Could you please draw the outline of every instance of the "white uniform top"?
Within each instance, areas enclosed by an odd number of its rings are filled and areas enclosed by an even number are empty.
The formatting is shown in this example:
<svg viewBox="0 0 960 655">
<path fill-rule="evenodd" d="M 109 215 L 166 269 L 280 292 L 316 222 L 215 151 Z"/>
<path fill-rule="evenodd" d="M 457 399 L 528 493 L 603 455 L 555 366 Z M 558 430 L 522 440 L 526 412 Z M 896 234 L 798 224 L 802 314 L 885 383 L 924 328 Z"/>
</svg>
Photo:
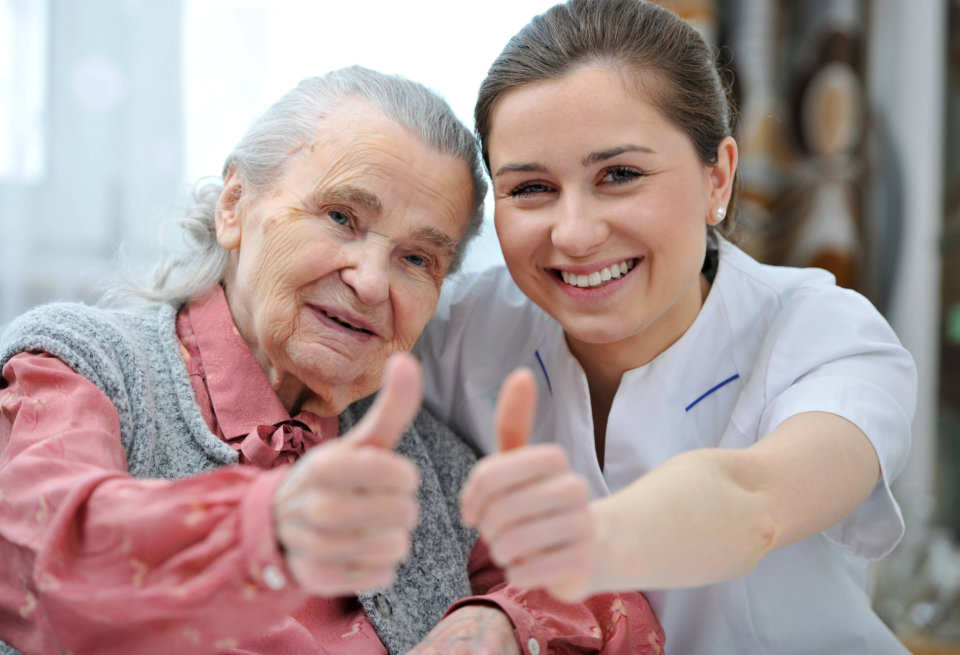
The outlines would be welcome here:
<svg viewBox="0 0 960 655">
<path fill-rule="evenodd" d="M 697 319 L 681 338 L 649 364 L 625 373 L 610 410 L 606 435 L 605 468 L 601 471 L 595 454 L 592 417 L 586 376 L 568 349 L 560 325 L 522 294 L 503 267 L 447 281 L 436 316 L 415 349 L 424 361 L 426 404 L 485 454 L 497 448 L 493 428 L 494 404 L 504 377 L 517 366 L 531 367 L 539 382 L 539 399 L 531 442 L 556 442 L 568 449 L 574 469 L 587 478 L 596 497 L 618 491 L 649 470 L 682 451 L 705 447 L 746 448 L 797 412 L 825 411 L 848 418 L 869 437 L 879 456 L 883 480 L 851 515 L 830 529 L 767 555 L 750 573 L 732 581 L 697 588 L 646 592 L 666 632 L 666 651 L 683 655 L 879 655 L 908 653 L 872 610 L 866 588 L 866 560 L 884 557 L 902 537 L 905 523 L 888 486 L 906 464 L 916 395 L 916 371 L 911 357 L 875 308 L 859 294 L 835 286 L 832 276 L 821 270 L 764 266 L 721 238 L 717 275 Z"/>
</svg>

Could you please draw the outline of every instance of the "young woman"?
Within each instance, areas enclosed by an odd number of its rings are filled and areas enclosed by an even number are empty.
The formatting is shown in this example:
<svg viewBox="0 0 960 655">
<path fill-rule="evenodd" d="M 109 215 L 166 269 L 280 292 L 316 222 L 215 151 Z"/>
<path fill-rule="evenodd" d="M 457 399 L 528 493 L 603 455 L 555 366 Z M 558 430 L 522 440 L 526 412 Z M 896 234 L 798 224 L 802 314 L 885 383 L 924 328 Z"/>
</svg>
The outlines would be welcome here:
<svg viewBox="0 0 960 655">
<path fill-rule="evenodd" d="M 603 590 L 644 588 L 664 627 L 669 651 L 689 655 L 728 653 L 907 653 L 872 611 L 865 587 L 867 561 L 887 555 L 904 532 L 902 517 L 889 486 L 907 459 L 917 383 L 913 362 L 881 315 L 861 295 L 837 287 L 829 273 L 760 265 L 730 242 L 738 151 L 724 89 L 709 48 L 694 30 L 665 9 L 641 0 L 571 0 L 535 18 L 508 43 L 481 86 L 475 118 L 494 192 L 496 227 L 507 265 L 448 286 L 438 312 L 417 348 L 426 365 L 428 405 L 487 454 L 529 441 L 537 445 L 492 455 L 479 464 L 462 498 L 464 518 L 475 525 L 513 581 L 572 599 Z M 571 466 L 596 499 L 589 503 L 569 474 Z M 508 379 L 517 366 L 528 370 Z"/>
</svg>

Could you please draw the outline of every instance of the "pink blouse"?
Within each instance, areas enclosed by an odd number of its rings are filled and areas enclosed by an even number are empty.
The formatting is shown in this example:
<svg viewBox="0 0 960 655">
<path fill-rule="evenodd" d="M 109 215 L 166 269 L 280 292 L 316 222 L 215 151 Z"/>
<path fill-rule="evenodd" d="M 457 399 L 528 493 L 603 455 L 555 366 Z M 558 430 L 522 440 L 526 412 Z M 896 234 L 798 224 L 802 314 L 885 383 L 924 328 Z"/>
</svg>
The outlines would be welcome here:
<svg viewBox="0 0 960 655">
<path fill-rule="evenodd" d="M 273 533 L 271 496 L 293 460 L 312 445 L 337 436 L 338 421 L 303 412 L 292 418 L 272 390 L 267 379 L 235 328 L 221 287 L 182 308 L 177 318 L 177 332 L 196 400 L 210 429 L 240 452 L 241 464 L 178 480 L 136 480 L 128 474 L 116 408 L 96 386 L 47 353 L 20 353 L 4 365 L 0 394 L 0 624 L 0 639 L 27 654 L 211 653 L 256 654 L 341 653 L 381 655 L 386 651 L 355 597 L 327 598 L 307 595 L 290 577 Z M 565 605 L 540 592 L 521 592 L 507 586 L 480 543 L 469 561 L 471 581 L 478 598 L 462 601 L 495 604 L 509 615 L 524 652 L 662 653 L 663 632 L 641 593 L 605 594 L 578 605 Z M 297 423 L 257 430 L 294 418 Z"/>
</svg>

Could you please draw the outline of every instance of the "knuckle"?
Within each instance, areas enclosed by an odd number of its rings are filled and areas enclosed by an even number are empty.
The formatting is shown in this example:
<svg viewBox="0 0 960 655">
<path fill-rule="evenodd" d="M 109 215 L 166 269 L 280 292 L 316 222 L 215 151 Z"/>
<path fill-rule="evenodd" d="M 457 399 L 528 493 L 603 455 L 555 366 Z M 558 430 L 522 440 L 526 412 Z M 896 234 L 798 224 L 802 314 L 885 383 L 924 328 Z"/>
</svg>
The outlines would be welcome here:
<svg viewBox="0 0 960 655">
<path fill-rule="evenodd" d="M 408 531 L 409 531 L 415 528 L 419 522 L 420 516 L 420 510 L 419 505 L 415 500 L 411 500 L 404 503 L 401 509 L 398 513 L 401 520 L 401 525 Z"/>
<path fill-rule="evenodd" d="M 411 547 L 411 541 L 406 533 L 393 533 L 386 541 L 386 548 L 388 558 L 393 561 L 399 561 L 405 558 L 409 555 Z"/>
<path fill-rule="evenodd" d="M 491 557 L 497 565 L 504 567 L 509 565 L 511 561 L 510 554 L 510 547 L 502 541 L 497 541 L 496 543 L 490 544 L 489 549 Z"/>
<path fill-rule="evenodd" d="M 565 499 L 578 504 L 585 504 L 589 499 L 589 490 L 584 479 L 577 475 L 571 472 L 563 476 L 559 482 L 560 489 L 559 491 Z"/>
<path fill-rule="evenodd" d="M 319 526 L 334 525 L 344 520 L 349 510 L 341 499 L 336 498 L 330 494 L 326 493 L 315 493 L 311 499 L 309 505 L 309 514 L 308 518 L 311 525 Z"/>
<path fill-rule="evenodd" d="M 539 444 L 536 446 L 540 460 L 552 468 L 562 468 L 568 466 L 569 460 L 566 450 L 558 444 Z"/>
</svg>

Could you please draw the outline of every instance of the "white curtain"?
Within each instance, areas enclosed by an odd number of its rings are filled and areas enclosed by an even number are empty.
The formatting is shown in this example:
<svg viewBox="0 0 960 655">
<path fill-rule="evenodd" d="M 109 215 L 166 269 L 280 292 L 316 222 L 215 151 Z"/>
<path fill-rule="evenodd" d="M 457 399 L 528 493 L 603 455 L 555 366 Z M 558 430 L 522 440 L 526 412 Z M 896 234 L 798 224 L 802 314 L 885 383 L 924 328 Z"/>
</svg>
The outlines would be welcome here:
<svg viewBox="0 0 960 655">
<path fill-rule="evenodd" d="M 159 223 L 182 209 L 183 127 L 182 104 L 182 3 L 178 0 L 56 0 L 46 3 L 29 0 L 0 0 L 4 4 L 2 33 L 31 34 L 46 46 L 38 52 L 22 47 L 0 66 L 12 66 L 1 79 L 13 78 L 11 71 L 33 70 L 44 90 L 38 128 L 43 138 L 33 139 L 33 148 L 41 148 L 41 166 L 28 175 L 21 174 L 24 166 L 8 165 L 0 179 L 0 324 L 32 305 L 49 300 L 88 297 L 91 286 L 110 269 L 117 246 L 123 243 L 133 263 L 153 261 Z M 0 138 L 25 126 L 0 125 Z M 0 95 L 0 103 L 15 108 L 14 97 Z M 34 7 L 45 6 L 44 20 L 36 21 Z"/>
</svg>

